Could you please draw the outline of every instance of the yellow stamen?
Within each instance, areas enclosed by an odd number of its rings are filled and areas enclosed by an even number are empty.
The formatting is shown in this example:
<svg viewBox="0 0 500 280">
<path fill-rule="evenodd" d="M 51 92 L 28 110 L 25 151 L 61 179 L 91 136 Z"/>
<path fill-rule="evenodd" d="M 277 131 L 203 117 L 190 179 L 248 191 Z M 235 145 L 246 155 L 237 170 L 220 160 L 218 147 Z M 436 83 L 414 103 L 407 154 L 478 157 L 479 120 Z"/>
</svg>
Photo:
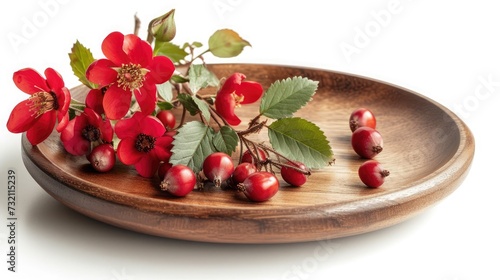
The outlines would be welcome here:
<svg viewBox="0 0 500 280">
<path fill-rule="evenodd" d="M 40 92 L 35 93 L 29 97 L 28 102 L 29 110 L 36 118 L 51 110 L 57 110 L 59 106 L 55 93 L 51 92 L 40 91 Z"/>
<path fill-rule="evenodd" d="M 130 64 L 124 64 L 119 68 L 116 69 L 118 73 L 118 77 L 117 81 L 119 87 L 121 87 L 125 90 L 129 89 L 130 91 L 134 91 L 134 90 L 142 87 L 145 79 L 145 75 L 147 74 L 148 70 L 143 68 L 138 64 L 128 63 Z"/>
<path fill-rule="evenodd" d="M 235 101 L 236 102 L 235 107 L 241 107 L 241 104 L 240 103 L 244 100 L 244 96 L 240 96 L 233 92 L 232 95 Z"/>
</svg>

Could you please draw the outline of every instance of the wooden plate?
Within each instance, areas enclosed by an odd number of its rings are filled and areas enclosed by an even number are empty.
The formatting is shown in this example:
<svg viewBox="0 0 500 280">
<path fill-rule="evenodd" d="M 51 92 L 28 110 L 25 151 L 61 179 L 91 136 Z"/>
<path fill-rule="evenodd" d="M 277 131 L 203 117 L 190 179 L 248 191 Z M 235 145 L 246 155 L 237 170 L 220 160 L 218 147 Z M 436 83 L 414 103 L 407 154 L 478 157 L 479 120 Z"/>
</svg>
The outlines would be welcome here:
<svg viewBox="0 0 500 280">
<path fill-rule="evenodd" d="M 296 67 L 244 64 L 224 64 L 209 66 L 220 78 L 236 72 L 245 73 L 248 80 L 258 81 L 267 87 L 276 80 L 294 76 L 302 76 L 319 81 L 319 89 L 314 99 L 297 114 L 312 121 L 323 129 L 331 143 L 336 159 L 336 164 L 314 172 L 307 184 L 300 188 L 287 187 L 284 183 L 276 196 L 264 203 L 249 202 L 241 193 L 208 187 L 201 191 L 194 191 L 184 198 L 174 198 L 158 190 L 159 179 L 145 179 L 138 176 L 133 168 L 119 164 L 110 173 L 100 174 L 93 172 L 84 157 L 74 157 L 63 151 L 57 133 L 38 146 L 32 147 L 24 136 L 22 142 L 24 163 L 35 180 L 53 197 L 70 208 L 95 219 L 120 227 L 148 234 L 171 238 L 209 242 L 236 243 L 285 243 L 334 238 L 363 233 L 387 227 L 408 219 L 452 193 L 464 179 L 472 162 L 474 151 L 474 138 L 467 126 L 445 107 L 421 95 L 399 87 L 371 79 L 336 72 Z M 369 107 L 377 117 L 377 128 L 384 138 L 384 151 L 376 157 L 391 173 L 382 187 L 375 189 L 364 188 L 358 177 L 357 170 L 363 161 L 351 150 L 348 120 L 351 111 L 359 107 Z M 257 111 L 256 105 L 239 107 L 239 115 L 249 120 Z M 264 130 L 258 137 L 268 139 Z M 82 91 L 78 87 L 74 92 Z"/>
</svg>

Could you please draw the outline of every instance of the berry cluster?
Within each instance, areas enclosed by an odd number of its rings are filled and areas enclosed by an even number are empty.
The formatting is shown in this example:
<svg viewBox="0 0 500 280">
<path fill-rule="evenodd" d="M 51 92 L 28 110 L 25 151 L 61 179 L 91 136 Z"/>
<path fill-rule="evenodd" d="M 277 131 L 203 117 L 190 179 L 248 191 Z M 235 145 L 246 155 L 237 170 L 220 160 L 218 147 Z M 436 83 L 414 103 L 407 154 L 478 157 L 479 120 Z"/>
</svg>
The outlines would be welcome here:
<svg viewBox="0 0 500 280">
<path fill-rule="evenodd" d="M 251 201 L 260 202 L 268 200 L 274 196 L 278 191 L 280 187 L 280 183 L 274 172 L 264 167 L 270 164 L 280 167 L 280 173 L 283 180 L 291 186 L 299 187 L 306 183 L 308 177 L 311 173 L 309 169 L 302 163 L 297 161 L 290 161 L 284 164 L 270 160 L 269 155 L 262 149 L 257 149 L 257 154 L 250 150 L 246 150 L 242 155 L 240 163 L 235 166 L 231 157 L 223 152 L 212 153 L 204 159 L 202 170 L 198 176 L 188 167 L 184 165 L 177 165 L 173 166 L 169 163 L 161 164 L 158 175 L 162 180 L 160 184 L 160 189 L 173 195 L 181 197 L 186 195 L 196 188 L 197 182 L 197 177 L 200 182 L 199 189 L 204 187 L 203 181 L 211 182 L 216 187 L 226 186 L 226 187 L 240 191 Z"/>
<path fill-rule="evenodd" d="M 349 125 L 352 132 L 351 143 L 353 150 L 361 157 L 369 160 L 363 163 L 358 170 L 358 174 L 362 182 L 369 187 L 373 188 L 377 188 L 383 184 L 385 177 L 389 176 L 390 172 L 384 169 L 380 163 L 372 159 L 383 150 L 383 140 L 381 134 L 376 129 L 376 119 L 374 114 L 369 110 L 365 108 L 358 108 L 351 113 L 349 120 Z"/>
</svg>

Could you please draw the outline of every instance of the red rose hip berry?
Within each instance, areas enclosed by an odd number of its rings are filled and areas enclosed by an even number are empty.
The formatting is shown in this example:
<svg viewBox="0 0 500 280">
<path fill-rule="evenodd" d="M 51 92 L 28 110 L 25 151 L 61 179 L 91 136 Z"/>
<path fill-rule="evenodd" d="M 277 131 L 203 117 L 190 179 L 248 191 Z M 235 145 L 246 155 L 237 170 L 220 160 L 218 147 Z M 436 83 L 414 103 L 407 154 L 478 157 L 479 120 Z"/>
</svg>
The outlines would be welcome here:
<svg viewBox="0 0 500 280">
<path fill-rule="evenodd" d="M 302 163 L 297 161 L 293 161 L 295 162 L 289 162 L 288 165 L 295 167 L 295 168 L 284 166 L 281 167 L 281 175 L 284 181 L 293 186 L 299 187 L 306 183 L 307 179 L 307 177 L 310 173 L 309 169 Z"/>
<path fill-rule="evenodd" d="M 111 144 L 101 144 L 96 146 L 87 157 L 90 163 L 95 170 L 101 172 L 107 172 L 111 170 L 114 166 L 116 161 L 115 150 Z"/>
<path fill-rule="evenodd" d="M 383 140 L 381 134 L 376 130 L 372 128 L 368 127 L 360 127 L 354 131 L 351 137 L 351 142 L 353 150 L 360 156 L 367 159 L 371 159 L 380 153 L 383 149 Z"/>
<path fill-rule="evenodd" d="M 246 197 L 251 200 L 257 202 L 261 202 L 266 201 L 273 197 L 278 191 L 279 187 L 279 182 L 277 178 L 274 174 L 264 171 L 260 171 L 250 175 L 245 179 L 243 183 L 238 184 L 238 190 L 243 192 Z"/>
<path fill-rule="evenodd" d="M 216 187 L 220 187 L 232 174 L 234 170 L 234 165 L 231 157 L 224 153 L 220 152 L 216 152 L 206 157 L 203 163 L 203 172 L 208 179 L 214 183 Z"/>
<path fill-rule="evenodd" d="M 245 162 L 243 162 L 237 166 L 234 170 L 233 174 L 232 175 L 232 180 L 235 185 L 242 183 L 248 176 L 258 171 L 255 165 L 251 163 Z"/>
<path fill-rule="evenodd" d="M 351 113 L 349 121 L 349 125 L 352 132 L 354 132 L 357 128 L 362 127 L 370 127 L 374 129 L 376 128 L 376 119 L 373 113 L 369 110 L 365 108 L 358 108 Z"/>
<path fill-rule="evenodd" d="M 193 190 L 196 184 L 196 177 L 193 171 L 188 167 L 184 165 L 175 165 L 170 168 L 166 173 L 164 178 L 160 184 L 160 189 L 169 193 L 175 196 L 181 197 L 185 196 Z"/>
<path fill-rule="evenodd" d="M 374 160 L 368 160 L 361 165 L 358 170 L 358 174 L 362 182 L 367 186 L 373 188 L 377 188 L 383 184 L 386 177 L 390 175 L 390 172 L 382 167 L 380 163 Z"/>
<path fill-rule="evenodd" d="M 156 116 L 162 123 L 167 129 L 173 129 L 175 126 L 176 122 L 175 115 L 169 110 L 160 110 Z"/>
</svg>

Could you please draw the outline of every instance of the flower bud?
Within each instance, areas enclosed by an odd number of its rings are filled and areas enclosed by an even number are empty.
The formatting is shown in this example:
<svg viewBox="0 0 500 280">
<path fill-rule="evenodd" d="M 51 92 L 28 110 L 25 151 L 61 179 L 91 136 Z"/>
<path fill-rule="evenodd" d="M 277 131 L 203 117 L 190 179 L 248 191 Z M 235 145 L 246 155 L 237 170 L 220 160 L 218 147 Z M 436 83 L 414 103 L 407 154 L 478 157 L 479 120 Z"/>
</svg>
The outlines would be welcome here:
<svg viewBox="0 0 500 280">
<path fill-rule="evenodd" d="M 157 40 L 163 42 L 169 42 L 175 37 L 176 33 L 176 27 L 175 23 L 174 18 L 175 9 L 172 10 L 165 14 L 152 20 L 149 25 L 148 32 Z"/>
</svg>

